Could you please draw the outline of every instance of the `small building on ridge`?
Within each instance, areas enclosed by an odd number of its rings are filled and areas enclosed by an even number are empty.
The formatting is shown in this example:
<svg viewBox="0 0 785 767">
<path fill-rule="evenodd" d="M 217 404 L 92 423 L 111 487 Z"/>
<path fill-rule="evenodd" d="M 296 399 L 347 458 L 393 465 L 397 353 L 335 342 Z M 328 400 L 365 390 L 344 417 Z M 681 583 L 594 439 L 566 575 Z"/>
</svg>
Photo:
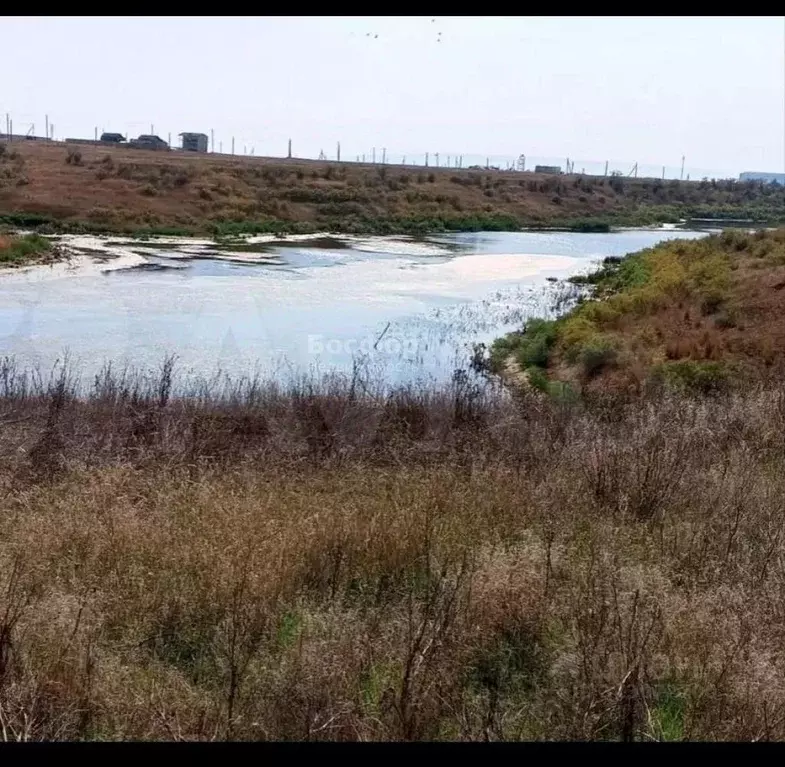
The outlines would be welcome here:
<svg viewBox="0 0 785 767">
<path fill-rule="evenodd" d="M 182 150 L 187 151 L 200 152 L 204 153 L 208 151 L 208 135 L 201 133 L 181 133 L 180 135 L 182 139 Z"/>
</svg>

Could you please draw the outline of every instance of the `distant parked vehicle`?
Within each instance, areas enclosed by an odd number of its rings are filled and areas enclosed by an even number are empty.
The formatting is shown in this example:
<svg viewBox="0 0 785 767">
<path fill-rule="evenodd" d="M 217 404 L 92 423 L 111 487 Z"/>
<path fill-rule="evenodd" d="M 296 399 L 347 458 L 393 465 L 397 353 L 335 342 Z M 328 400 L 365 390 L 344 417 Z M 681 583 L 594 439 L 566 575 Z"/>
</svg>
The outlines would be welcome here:
<svg viewBox="0 0 785 767">
<path fill-rule="evenodd" d="M 156 135 L 144 134 L 135 139 L 133 139 L 129 142 L 129 146 L 137 148 L 160 150 L 169 150 L 170 148 L 167 142 Z"/>
<path fill-rule="evenodd" d="M 101 142 L 110 143 L 122 143 L 126 141 L 125 137 L 118 133 L 105 132 L 101 134 L 100 140 Z"/>
</svg>

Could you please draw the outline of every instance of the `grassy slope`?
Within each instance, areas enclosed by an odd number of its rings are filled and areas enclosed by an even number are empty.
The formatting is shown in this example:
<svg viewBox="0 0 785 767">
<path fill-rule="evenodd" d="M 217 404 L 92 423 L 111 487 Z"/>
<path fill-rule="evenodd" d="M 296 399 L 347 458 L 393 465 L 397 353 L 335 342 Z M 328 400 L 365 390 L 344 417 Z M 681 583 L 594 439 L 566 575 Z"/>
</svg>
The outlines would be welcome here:
<svg viewBox="0 0 785 767">
<path fill-rule="evenodd" d="M 531 371 L 531 380 L 541 388 L 549 388 L 548 379 L 589 391 L 621 389 L 637 392 L 645 385 L 657 382 L 707 390 L 783 373 L 782 350 L 785 346 L 785 229 L 751 235 L 733 230 L 695 242 L 672 241 L 606 264 L 586 281 L 595 285 L 595 299 L 584 302 L 558 321 L 532 321 L 523 334 L 513 334 L 495 343 L 491 357 L 497 370 L 511 354 L 520 366 Z"/>
<path fill-rule="evenodd" d="M 16 739 L 586 739 L 782 739 L 785 735 L 783 623 L 785 612 L 782 499 L 785 495 L 785 393 L 780 385 L 702 401 L 655 396 L 631 406 L 579 407 L 537 397 L 489 398 L 460 383 L 438 394 L 409 389 L 387 399 L 358 394 L 351 382 L 326 389 L 247 387 L 228 398 L 183 402 L 170 397 L 167 376 L 140 388 L 132 378 L 100 377 L 90 398 L 75 401 L 63 379 L 44 392 L 0 366 L 0 709 L 5 737 Z"/>
<path fill-rule="evenodd" d="M 19 236 L 0 234 L 0 266 L 17 266 L 38 263 L 50 262 L 56 258 L 58 254 L 56 248 L 51 241 L 40 235 L 34 234 Z"/>
<path fill-rule="evenodd" d="M 38 144 L 29 143 L 0 147 L 0 217 L 10 223 L 43 224 L 116 232 L 149 229 L 162 231 L 230 233 L 240 221 L 244 229 L 277 230 L 411 231 L 439 228 L 473 229 L 514 228 L 522 224 L 569 224 L 584 220 L 638 224 L 673 221 L 684 215 L 716 215 L 767 218 L 784 215 L 785 188 L 756 184 L 662 181 L 650 179 L 607 179 L 393 166 L 380 167 L 307 161 L 165 154 L 135 150 Z"/>
</svg>

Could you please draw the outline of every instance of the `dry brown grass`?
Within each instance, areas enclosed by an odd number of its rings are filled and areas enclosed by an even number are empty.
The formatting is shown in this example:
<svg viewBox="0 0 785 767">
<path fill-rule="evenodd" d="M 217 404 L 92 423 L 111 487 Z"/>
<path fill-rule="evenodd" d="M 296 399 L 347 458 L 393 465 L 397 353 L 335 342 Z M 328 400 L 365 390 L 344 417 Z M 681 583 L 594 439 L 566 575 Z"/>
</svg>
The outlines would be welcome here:
<svg viewBox="0 0 785 767">
<path fill-rule="evenodd" d="M 522 395 L 510 398 L 459 382 L 439 392 L 407 390 L 387 396 L 363 394 L 352 380 L 287 388 L 249 384 L 174 398 L 170 371 L 154 382 L 108 374 L 77 399 L 66 375 L 47 382 L 20 376 L 8 363 L 0 371 L 0 494 L 0 734 L 7 739 L 295 739 L 299 740 L 720 739 L 763 740 L 785 738 L 785 545 L 781 531 L 785 486 L 785 393 L 780 386 L 702 400 L 662 395 L 632 404 L 568 405 Z"/>
<path fill-rule="evenodd" d="M 176 227 L 203 232 L 216 222 L 273 220 L 327 226 L 360 227 L 372 222 L 419 218 L 459 219 L 472 216 L 505 216 L 521 222 L 534 223 L 637 212 L 642 206 L 663 209 L 672 205 L 739 206 L 781 198 L 776 187 L 764 189 L 759 185 L 721 182 L 664 182 L 652 179 L 618 179 L 393 166 L 380 166 L 291 160 L 152 152 L 125 148 L 81 146 L 68 149 L 62 144 L 21 142 L 8 152 L 17 159 L 8 162 L 8 180 L 0 176 L 0 213 L 36 213 L 67 222 L 82 222 L 111 231 L 149 227 Z"/>
</svg>

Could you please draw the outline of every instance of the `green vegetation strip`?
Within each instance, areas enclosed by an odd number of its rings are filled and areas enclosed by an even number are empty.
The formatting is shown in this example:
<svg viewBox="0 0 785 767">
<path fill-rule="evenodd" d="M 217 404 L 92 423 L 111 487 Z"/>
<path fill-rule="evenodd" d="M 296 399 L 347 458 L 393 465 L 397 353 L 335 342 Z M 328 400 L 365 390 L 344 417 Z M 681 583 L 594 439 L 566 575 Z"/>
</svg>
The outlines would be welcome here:
<svg viewBox="0 0 785 767">
<path fill-rule="evenodd" d="M 743 252 L 750 257 L 753 268 L 785 266 L 785 240 L 782 229 L 775 233 L 760 231 L 753 235 L 735 230 L 727 230 L 721 234 L 694 241 L 673 240 L 622 258 L 608 256 L 594 273 L 572 277 L 571 282 L 592 289 L 592 299 L 579 301 L 573 309 L 558 319 L 531 319 L 521 332 L 515 332 L 496 340 L 490 350 L 490 368 L 501 373 L 510 358 L 525 372 L 530 386 L 552 394 L 563 391 L 565 385 L 551 380 L 547 371 L 556 356 L 567 365 L 577 367 L 578 377 L 585 381 L 618 364 L 629 340 L 623 321 L 649 316 L 676 302 L 698 302 L 702 316 L 712 315 L 718 327 L 733 327 L 736 322 L 733 301 L 733 273 Z M 732 378 L 733 365 L 720 361 L 683 359 L 668 361 L 652 366 L 649 379 L 679 389 L 706 392 L 720 388 Z"/>
<path fill-rule="evenodd" d="M 15 237 L 5 237 L 0 234 L 0 264 L 21 264 L 34 260 L 51 253 L 53 247 L 51 242 L 43 236 L 36 234 L 31 234 Z"/>
</svg>

